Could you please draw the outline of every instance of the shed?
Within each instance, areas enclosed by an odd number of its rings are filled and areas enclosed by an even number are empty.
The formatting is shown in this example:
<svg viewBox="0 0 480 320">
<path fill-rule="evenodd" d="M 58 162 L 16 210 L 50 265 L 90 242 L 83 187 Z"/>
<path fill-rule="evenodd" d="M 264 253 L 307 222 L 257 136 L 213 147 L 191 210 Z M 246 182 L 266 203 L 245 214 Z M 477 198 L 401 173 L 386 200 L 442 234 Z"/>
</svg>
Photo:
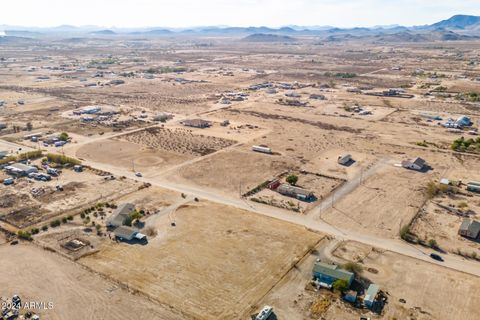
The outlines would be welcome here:
<svg viewBox="0 0 480 320">
<path fill-rule="evenodd" d="M 128 215 L 134 211 L 135 211 L 135 205 L 130 203 L 124 203 L 122 204 L 116 208 L 112 215 L 107 221 L 107 226 L 112 227 L 118 227 L 123 226 L 123 224 Z"/>
<path fill-rule="evenodd" d="M 337 160 L 338 164 L 345 165 L 351 161 L 352 161 L 352 156 L 349 154 L 345 154 L 347 155 L 340 155 Z"/>
<path fill-rule="evenodd" d="M 313 278 L 318 281 L 322 284 L 327 287 L 331 287 L 335 281 L 342 279 L 347 281 L 350 286 L 354 279 L 354 274 L 346 270 L 342 269 L 337 265 L 333 264 L 329 264 L 321 262 L 316 262 L 313 268 L 312 273 Z"/>
<path fill-rule="evenodd" d="M 376 297 L 379 291 L 379 286 L 375 284 L 370 284 L 368 288 L 364 299 L 364 303 L 366 307 L 371 308 L 372 308 L 376 299 Z"/>
<path fill-rule="evenodd" d="M 479 237 L 480 231 L 480 222 L 477 221 L 472 219 L 466 218 L 465 218 L 462 223 L 458 231 L 459 235 L 472 239 L 476 239 Z"/>
<path fill-rule="evenodd" d="M 426 164 L 426 161 L 423 159 L 419 157 L 416 158 L 412 160 L 408 160 L 402 161 L 402 167 L 403 167 L 407 169 L 415 170 L 419 171 L 423 170 Z"/>
</svg>

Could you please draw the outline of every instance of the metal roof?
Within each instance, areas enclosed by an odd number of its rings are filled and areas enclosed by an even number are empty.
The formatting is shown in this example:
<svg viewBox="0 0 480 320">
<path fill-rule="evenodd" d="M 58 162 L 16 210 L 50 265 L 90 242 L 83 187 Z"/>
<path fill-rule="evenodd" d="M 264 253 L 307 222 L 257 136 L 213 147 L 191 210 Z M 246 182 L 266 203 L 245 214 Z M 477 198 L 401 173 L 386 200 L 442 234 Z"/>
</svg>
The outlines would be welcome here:
<svg viewBox="0 0 480 320">
<path fill-rule="evenodd" d="M 13 168 L 17 170 L 28 172 L 26 171 L 36 171 L 38 170 L 34 167 L 26 165 L 22 163 L 15 163 L 7 167 Z"/>
<path fill-rule="evenodd" d="M 471 219 L 465 218 L 462 223 L 460 227 L 460 230 L 463 231 L 467 231 L 473 235 L 475 237 L 477 237 L 480 232 L 480 222 Z"/>
<path fill-rule="evenodd" d="M 316 262 L 314 266 L 313 271 L 315 273 L 319 273 L 337 279 L 343 279 L 349 281 L 353 279 L 354 275 L 353 273 L 346 270 L 342 269 L 337 265 L 333 264 L 328 264 L 321 262 Z"/>
<path fill-rule="evenodd" d="M 112 226 L 122 226 L 127 216 L 134 211 L 135 211 L 135 205 L 130 203 L 124 203 L 122 204 L 116 208 L 111 217 L 107 220 L 107 224 L 111 225 Z"/>
<path fill-rule="evenodd" d="M 377 295 L 379 290 L 379 286 L 376 284 L 370 284 L 368 288 L 365 296 L 364 301 L 374 301 Z"/>
<path fill-rule="evenodd" d="M 115 236 L 128 240 L 131 240 L 138 232 L 138 230 L 131 227 L 125 226 L 121 226 L 117 228 L 114 231 Z"/>
</svg>

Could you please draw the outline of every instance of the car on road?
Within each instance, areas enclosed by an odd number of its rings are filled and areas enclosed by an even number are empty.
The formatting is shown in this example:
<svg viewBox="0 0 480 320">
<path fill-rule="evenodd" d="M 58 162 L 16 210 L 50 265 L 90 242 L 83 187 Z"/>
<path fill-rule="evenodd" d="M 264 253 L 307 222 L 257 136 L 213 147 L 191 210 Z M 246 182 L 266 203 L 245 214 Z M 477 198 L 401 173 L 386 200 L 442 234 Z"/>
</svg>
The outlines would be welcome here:
<svg viewBox="0 0 480 320">
<path fill-rule="evenodd" d="M 440 255 L 433 253 L 431 253 L 430 256 L 432 259 L 443 262 L 444 260 Z"/>
<path fill-rule="evenodd" d="M 135 176 L 140 177 L 142 177 L 142 174 L 140 172 L 136 172 L 135 175 Z"/>
</svg>

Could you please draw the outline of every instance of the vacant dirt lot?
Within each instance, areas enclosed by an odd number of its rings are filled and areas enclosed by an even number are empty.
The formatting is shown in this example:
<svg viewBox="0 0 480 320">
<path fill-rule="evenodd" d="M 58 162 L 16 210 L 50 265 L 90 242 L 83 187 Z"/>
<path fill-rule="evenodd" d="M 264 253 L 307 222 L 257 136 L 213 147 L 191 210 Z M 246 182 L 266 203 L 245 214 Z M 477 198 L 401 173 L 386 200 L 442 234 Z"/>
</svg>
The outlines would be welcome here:
<svg viewBox="0 0 480 320">
<path fill-rule="evenodd" d="M 126 141 L 107 140 L 91 143 L 83 146 L 77 151 L 76 155 L 80 158 L 90 160 L 107 164 L 144 172 L 154 172 L 161 168 L 166 168 L 183 162 L 191 158 L 191 156 L 183 155 L 178 153 L 161 150 L 156 150 L 134 143 Z"/>
<path fill-rule="evenodd" d="M 41 318 L 54 320 L 75 319 L 104 319 L 108 320 L 121 319 L 155 319 L 176 320 L 185 319 L 182 315 L 160 306 L 142 297 L 134 295 L 123 289 L 117 284 L 107 281 L 102 277 L 85 269 L 69 260 L 34 246 L 21 244 L 16 246 L 0 245 L 0 256 L 9 258 L 3 260 L 0 266 L 1 279 L 0 284 L 2 289 L 1 296 L 10 298 L 17 293 L 24 301 L 53 302 L 53 310 L 37 310 Z M 20 273 L 18 267 L 22 268 Z"/>
<path fill-rule="evenodd" d="M 164 228 L 147 246 L 133 246 L 121 243 L 105 246 L 99 253 L 80 259 L 81 263 L 152 297 L 160 302 L 187 313 L 191 317 L 203 319 L 242 319 L 256 303 L 295 262 L 307 252 L 308 248 L 320 240 L 321 236 L 307 231 L 299 227 L 229 207 L 208 203 L 199 203 L 192 205 L 184 205 L 176 211 L 176 227 Z M 162 225 L 169 223 L 166 215 Z"/>
<path fill-rule="evenodd" d="M 138 131 L 134 133 L 122 136 L 122 139 L 158 150 L 158 149 L 190 156 L 201 156 L 212 153 L 229 146 L 235 143 L 235 141 L 214 137 L 207 136 L 200 134 L 193 134 L 191 130 L 185 129 L 178 129 L 150 128 L 143 131 Z"/>
<path fill-rule="evenodd" d="M 273 178 L 279 174 L 291 168 L 291 164 L 289 161 L 279 157 L 256 153 L 252 151 L 245 152 L 233 150 L 229 150 L 225 152 L 220 152 L 210 157 L 202 159 L 201 161 L 183 167 L 170 176 L 174 180 L 187 183 L 192 183 L 204 187 L 218 190 L 232 195 L 239 196 L 240 192 L 243 193 L 254 188 L 265 181 Z"/>
<path fill-rule="evenodd" d="M 401 226 L 409 223 L 416 213 L 423 205 L 425 198 L 423 190 L 429 178 L 429 174 L 411 171 L 386 164 L 384 168 L 380 169 L 375 175 L 371 177 L 344 198 L 335 203 L 334 208 L 321 213 L 322 219 L 336 226 L 348 229 L 390 237 L 397 237 Z"/>
</svg>

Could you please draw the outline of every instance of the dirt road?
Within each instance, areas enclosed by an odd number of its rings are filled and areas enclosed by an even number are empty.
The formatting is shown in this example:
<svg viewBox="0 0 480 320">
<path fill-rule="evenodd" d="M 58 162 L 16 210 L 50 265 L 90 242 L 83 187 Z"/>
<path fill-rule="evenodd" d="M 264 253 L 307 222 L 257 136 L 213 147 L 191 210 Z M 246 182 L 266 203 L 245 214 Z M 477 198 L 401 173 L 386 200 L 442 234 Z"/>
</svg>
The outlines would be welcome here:
<svg viewBox="0 0 480 320">
<path fill-rule="evenodd" d="M 115 175 L 122 176 L 174 191 L 191 195 L 196 197 L 250 211 L 281 220 L 300 225 L 312 230 L 332 235 L 341 240 L 345 241 L 349 240 L 358 242 L 421 260 L 480 277 L 480 264 L 455 256 L 444 256 L 445 262 L 439 262 L 431 259 L 429 254 L 434 251 L 411 245 L 400 240 L 392 239 L 385 239 L 335 227 L 322 221 L 310 216 L 297 215 L 289 211 L 260 204 L 248 202 L 242 199 L 238 199 L 219 194 L 213 190 L 175 183 L 163 180 L 159 177 L 147 178 L 149 177 L 136 177 L 134 173 L 126 169 L 120 168 L 105 164 L 92 161 L 84 161 L 84 164 L 106 171 L 110 172 Z M 347 188 L 346 194 L 351 187 L 350 193 L 354 189 L 355 183 L 352 186 Z M 371 170 L 376 170 L 374 165 Z"/>
</svg>

